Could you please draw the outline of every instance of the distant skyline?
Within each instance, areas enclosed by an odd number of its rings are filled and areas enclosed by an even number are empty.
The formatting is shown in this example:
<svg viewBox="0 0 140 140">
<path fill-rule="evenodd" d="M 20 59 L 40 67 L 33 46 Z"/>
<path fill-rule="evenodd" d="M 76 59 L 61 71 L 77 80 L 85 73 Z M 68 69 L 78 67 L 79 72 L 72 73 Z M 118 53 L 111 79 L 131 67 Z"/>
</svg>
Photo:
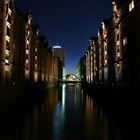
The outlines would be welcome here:
<svg viewBox="0 0 140 140">
<path fill-rule="evenodd" d="M 66 0 L 41 0 L 37 1 L 31 0 L 15 0 L 16 5 L 23 14 L 26 13 L 27 9 L 30 9 L 32 13 L 33 17 L 33 24 L 37 23 L 40 27 L 40 35 L 44 35 L 49 43 L 49 47 L 53 48 L 51 47 L 58 45 L 65 49 L 65 59 L 66 73 L 75 73 L 75 70 L 78 63 L 80 59 L 88 48 L 90 35 L 97 36 L 98 28 L 100 27 L 102 19 L 107 19 L 113 15 L 112 8 L 112 0 Z"/>
</svg>

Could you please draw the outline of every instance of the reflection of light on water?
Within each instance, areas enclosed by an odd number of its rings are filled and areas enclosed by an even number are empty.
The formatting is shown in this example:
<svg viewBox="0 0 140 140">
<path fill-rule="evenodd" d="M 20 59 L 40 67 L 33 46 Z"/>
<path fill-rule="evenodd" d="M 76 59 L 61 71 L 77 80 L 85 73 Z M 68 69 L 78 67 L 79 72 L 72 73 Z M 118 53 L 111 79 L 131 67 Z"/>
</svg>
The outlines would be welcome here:
<svg viewBox="0 0 140 140">
<path fill-rule="evenodd" d="M 53 133 L 53 140 L 57 140 L 61 138 L 59 137 L 63 137 L 60 135 L 62 135 L 63 127 L 65 118 L 64 114 L 65 116 L 65 90 L 66 86 L 64 83 L 62 86 L 62 104 L 59 102 L 57 103 L 56 108 L 54 113 L 54 117 L 53 122 L 54 122 Z"/>
<path fill-rule="evenodd" d="M 93 108 L 93 99 L 91 99 L 91 98 L 87 93 L 86 98 L 86 106 L 87 110 L 92 110 Z"/>
<path fill-rule="evenodd" d="M 65 104 L 65 89 L 66 85 L 64 83 L 62 86 L 62 110 L 64 108 Z"/>
</svg>

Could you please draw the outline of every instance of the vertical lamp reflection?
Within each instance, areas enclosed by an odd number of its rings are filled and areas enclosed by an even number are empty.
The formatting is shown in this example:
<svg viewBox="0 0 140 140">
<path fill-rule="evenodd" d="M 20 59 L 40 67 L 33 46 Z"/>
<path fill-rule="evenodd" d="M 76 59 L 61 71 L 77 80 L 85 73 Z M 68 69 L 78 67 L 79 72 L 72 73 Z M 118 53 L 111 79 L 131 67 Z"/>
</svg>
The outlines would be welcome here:
<svg viewBox="0 0 140 140">
<path fill-rule="evenodd" d="M 57 103 L 56 108 L 54 114 L 54 118 L 53 123 L 54 121 L 53 130 L 53 139 L 56 140 L 61 140 L 62 136 L 63 138 L 63 132 L 62 134 L 63 130 L 64 123 L 65 117 L 64 119 L 65 115 L 64 117 L 65 113 L 65 93 L 66 95 L 65 90 L 66 86 L 64 83 L 62 86 L 62 92 L 61 90 L 62 98 L 62 104 L 59 102 Z"/>
</svg>

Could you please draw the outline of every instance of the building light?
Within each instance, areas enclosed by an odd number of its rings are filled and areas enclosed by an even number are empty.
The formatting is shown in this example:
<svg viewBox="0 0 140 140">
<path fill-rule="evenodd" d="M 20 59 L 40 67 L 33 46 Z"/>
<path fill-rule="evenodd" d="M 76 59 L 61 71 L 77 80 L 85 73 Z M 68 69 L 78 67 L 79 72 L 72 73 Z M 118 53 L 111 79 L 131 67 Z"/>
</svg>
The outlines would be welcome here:
<svg viewBox="0 0 140 140">
<path fill-rule="evenodd" d="M 5 59 L 5 64 L 9 64 L 9 60 L 7 59 Z"/>
<path fill-rule="evenodd" d="M 28 37 L 30 33 L 30 32 L 29 30 L 27 33 Z"/>
<path fill-rule="evenodd" d="M 8 13 L 10 16 L 12 12 L 10 8 L 8 8 Z"/>
<path fill-rule="evenodd" d="M 118 69 L 120 66 L 119 62 L 117 65 Z"/>
<path fill-rule="evenodd" d="M 10 42 L 10 38 L 7 34 L 6 37 L 7 42 Z"/>
<path fill-rule="evenodd" d="M 130 4 L 129 5 L 129 12 L 131 12 L 134 8 L 134 0 L 132 0 Z"/>
<path fill-rule="evenodd" d="M 7 25 L 10 30 L 10 26 L 11 26 L 9 22 L 7 20 Z"/>
<path fill-rule="evenodd" d="M 29 62 L 29 60 L 27 58 L 26 61 L 27 65 Z"/>
<path fill-rule="evenodd" d="M 29 19 L 28 22 L 29 26 L 31 23 L 31 19 Z"/>
<path fill-rule="evenodd" d="M 37 48 L 35 48 L 35 52 L 37 52 Z"/>
<path fill-rule="evenodd" d="M 120 52 L 118 52 L 117 55 L 117 57 L 120 57 Z"/>
<path fill-rule="evenodd" d="M 117 41 L 117 46 L 121 45 L 120 44 L 120 41 Z"/>
<path fill-rule="evenodd" d="M 25 74 L 28 75 L 29 73 L 28 69 L 27 71 L 26 69 Z"/>
<path fill-rule="evenodd" d="M 9 56 L 9 50 L 6 49 L 5 53 L 6 51 L 6 56 Z"/>
<path fill-rule="evenodd" d="M 29 40 L 26 40 L 26 42 L 29 46 Z"/>
<path fill-rule="evenodd" d="M 127 40 L 126 36 L 123 40 L 123 44 L 124 46 L 127 45 Z"/>
<path fill-rule="evenodd" d="M 35 60 L 37 60 L 37 56 L 35 56 Z"/>
<path fill-rule="evenodd" d="M 107 64 L 107 60 L 105 60 L 105 64 Z"/>
<path fill-rule="evenodd" d="M 29 54 L 29 50 L 27 48 L 26 50 L 26 54 Z"/>
</svg>

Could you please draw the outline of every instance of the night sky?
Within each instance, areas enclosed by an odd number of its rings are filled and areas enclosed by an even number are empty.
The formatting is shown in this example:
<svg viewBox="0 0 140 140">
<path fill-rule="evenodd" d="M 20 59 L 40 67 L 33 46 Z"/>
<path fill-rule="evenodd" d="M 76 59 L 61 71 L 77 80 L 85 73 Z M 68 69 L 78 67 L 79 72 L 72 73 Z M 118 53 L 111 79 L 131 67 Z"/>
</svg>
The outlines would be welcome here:
<svg viewBox="0 0 140 140">
<path fill-rule="evenodd" d="M 29 9 L 32 11 L 33 19 L 33 23 L 35 24 L 37 23 L 40 27 L 40 35 L 44 35 L 49 43 L 49 47 L 51 47 L 55 45 L 59 45 L 64 48 L 65 48 L 65 55 L 66 73 L 75 73 L 75 69 L 79 61 L 80 57 L 84 55 L 85 52 L 88 48 L 89 42 L 88 42 L 90 35 L 97 36 L 98 29 L 101 24 L 100 24 L 103 19 L 107 19 L 111 16 L 113 15 L 112 10 L 112 1 L 114 0 L 15 0 L 17 6 L 23 14 L 24 13 Z"/>
</svg>

